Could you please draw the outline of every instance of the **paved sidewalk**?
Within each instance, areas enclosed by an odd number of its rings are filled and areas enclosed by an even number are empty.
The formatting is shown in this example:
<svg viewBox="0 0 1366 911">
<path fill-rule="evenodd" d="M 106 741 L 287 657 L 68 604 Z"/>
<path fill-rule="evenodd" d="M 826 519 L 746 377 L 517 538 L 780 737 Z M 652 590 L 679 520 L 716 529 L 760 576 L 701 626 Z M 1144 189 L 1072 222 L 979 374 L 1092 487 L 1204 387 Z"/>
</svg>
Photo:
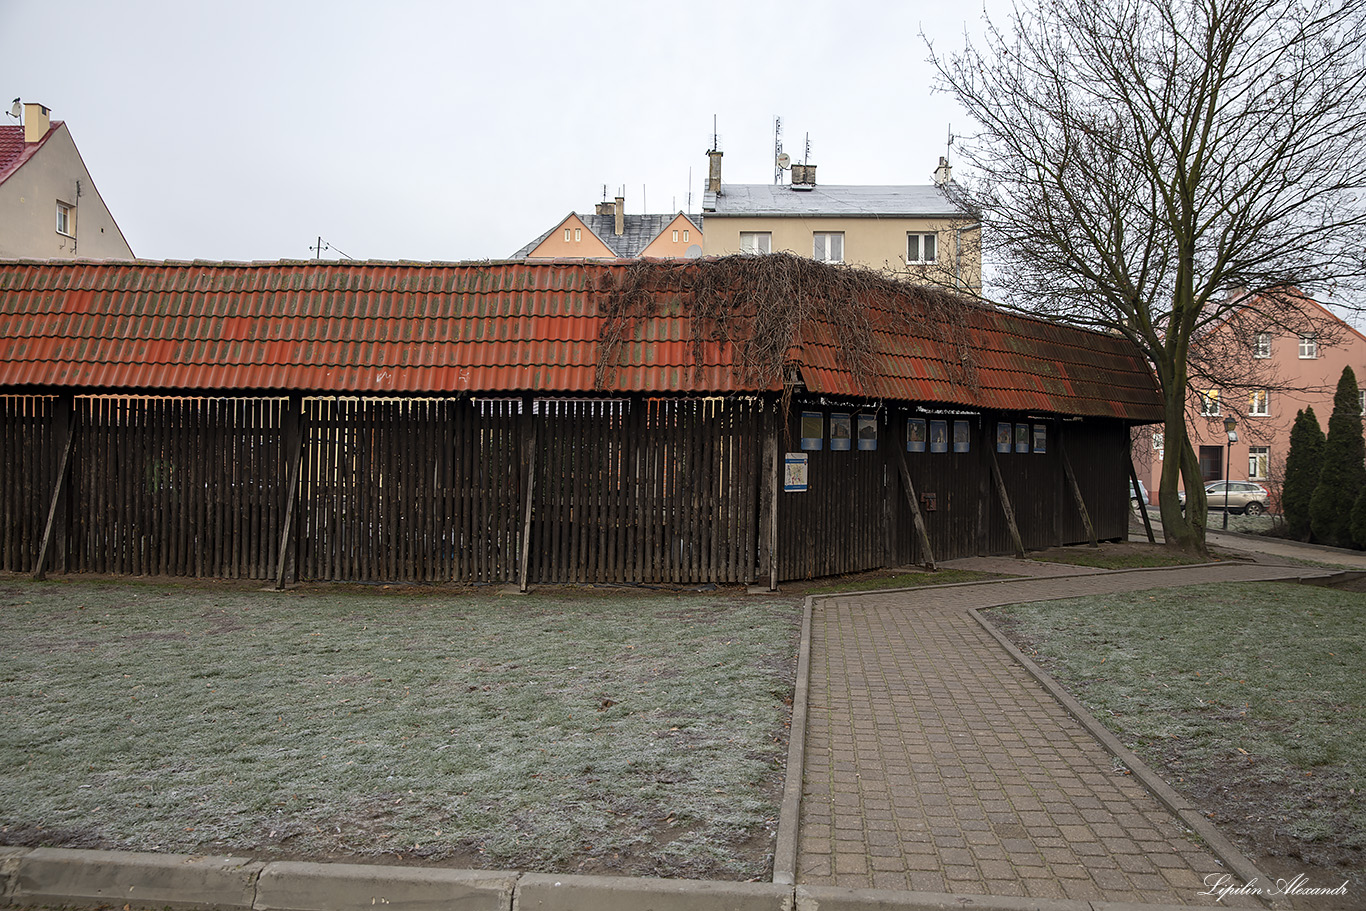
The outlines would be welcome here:
<svg viewBox="0 0 1366 911">
<path fill-rule="evenodd" d="M 843 596 L 817 602 L 813 613 L 810 690 L 796 878 L 798 883 L 918 891 L 1179 904 L 1214 904 L 1212 897 L 1196 895 L 1206 874 L 1228 872 L 1135 778 L 1116 768 L 1110 754 L 967 613 L 968 608 L 1207 582 L 1252 581 L 1315 573 L 1304 569 L 1240 564 L 1110 573 L 1085 573 L 1072 578 L 1025 579 L 879 595 Z M 1262 907 L 1255 899 L 1229 897 L 1223 906 Z"/>
</svg>

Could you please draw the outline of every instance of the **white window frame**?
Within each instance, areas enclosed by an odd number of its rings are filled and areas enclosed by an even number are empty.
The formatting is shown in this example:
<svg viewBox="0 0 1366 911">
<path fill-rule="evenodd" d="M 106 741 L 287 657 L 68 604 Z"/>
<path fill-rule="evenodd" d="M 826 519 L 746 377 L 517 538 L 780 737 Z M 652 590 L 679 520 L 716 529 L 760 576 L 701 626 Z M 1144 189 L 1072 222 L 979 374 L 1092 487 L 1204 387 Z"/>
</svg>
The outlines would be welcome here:
<svg viewBox="0 0 1366 911">
<path fill-rule="evenodd" d="M 813 258 L 820 262 L 839 263 L 844 262 L 844 232 L 813 232 Z M 838 255 L 831 255 L 832 242 L 838 237 Z M 822 244 L 824 248 L 824 256 L 820 255 Z"/>
<path fill-rule="evenodd" d="M 1220 390 L 1216 389 L 1202 391 L 1199 393 L 1200 401 L 1200 412 L 1201 416 L 1210 417 L 1216 417 L 1221 416 L 1220 395 Z"/>
<path fill-rule="evenodd" d="M 1248 414 L 1251 416 L 1270 416 L 1269 403 L 1269 390 L 1254 390 L 1249 395 L 1249 405 Z"/>
<path fill-rule="evenodd" d="M 582 236 L 582 229 L 575 227 L 574 230 L 574 242 L 581 242 Z"/>
<path fill-rule="evenodd" d="M 1360 415 L 1366 416 L 1366 390 L 1359 390 Z"/>
<path fill-rule="evenodd" d="M 682 240 L 685 244 L 689 242 L 689 230 L 684 228 L 683 233 Z"/>
<path fill-rule="evenodd" d="M 770 253 L 772 249 L 772 232 L 748 232 L 742 231 L 739 236 L 741 253 L 749 255 L 761 255 Z"/>
<path fill-rule="evenodd" d="M 934 232 L 908 232 L 906 260 L 908 264 L 933 264 L 937 262 L 938 242 L 938 235 Z"/>
<path fill-rule="evenodd" d="M 75 207 L 59 201 L 56 204 L 56 232 L 69 238 L 74 236 L 73 227 Z"/>
<path fill-rule="evenodd" d="M 1264 446 L 1250 446 L 1248 457 L 1248 480 L 1263 480 L 1268 477 L 1269 469 L 1270 447 Z"/>
<path fill-rule="evenodd" d="M 572 232 L 571 228 L 566 227 L 564 230 L 564 242 L 571 242 L 572 236 Z"/>
<path fill-rule="evenodd" d="M 676 229 L 672 231 L 672 243 L 679 243 L 680 234 L 679 230 Z"/>
<path fill-rule="evenodd" d="M 1266 331 L 1256 333 L 1254 340 L 1254 357 L 1260 359 L 1270 358 L 1271 354 L 1271 333 Z"/>
<path fill-rule="evenodd" d="M 1315 334 L 1304 334 L 1299 336 L 1299 359 L 1317 359 L 1317 338 Z"/>
</svg>

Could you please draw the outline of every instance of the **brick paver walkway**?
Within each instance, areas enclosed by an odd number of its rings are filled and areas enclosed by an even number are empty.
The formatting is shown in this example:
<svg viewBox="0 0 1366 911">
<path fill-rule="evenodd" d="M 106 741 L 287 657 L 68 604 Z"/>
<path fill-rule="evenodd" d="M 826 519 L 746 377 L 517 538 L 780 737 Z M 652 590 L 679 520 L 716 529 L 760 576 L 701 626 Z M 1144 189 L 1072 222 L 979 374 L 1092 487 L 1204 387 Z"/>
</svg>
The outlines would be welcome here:
<svg viewBox="0 0 1366 911">
<path fill-rule="evenodd" d="M 810 689 L 797 871 L 798 883 L 940 892 L 1181 904 L 1214 903 L 1196 895 L 1206 874 L 1225 870 L 1136 779 L 1115 768 L 1111 755 L 966 612 L 968 608 L 1196 583 L 1265 580 L 1299 572 L 1285 567 L 1223 565 L 1172 570 L 1094 574 L 1068 579 L 1034 579 L 883 595 L 841 597 L 817 603 L 813 615 Z M 1223 905 L 1261 907 L 1254 899 L 1229 897 Z"/>
</svg>

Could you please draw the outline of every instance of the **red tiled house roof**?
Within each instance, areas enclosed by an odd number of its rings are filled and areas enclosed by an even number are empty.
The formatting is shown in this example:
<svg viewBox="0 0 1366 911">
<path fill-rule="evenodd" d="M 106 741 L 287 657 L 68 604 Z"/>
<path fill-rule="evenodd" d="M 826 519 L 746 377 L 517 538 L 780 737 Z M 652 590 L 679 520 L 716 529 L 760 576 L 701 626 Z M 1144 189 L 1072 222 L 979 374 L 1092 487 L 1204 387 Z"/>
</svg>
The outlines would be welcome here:
<svg viewBox="0 0 1366 911">
<path fill-rule="evenodd" d="M 2 183 L 32 157 L 62 125 L 64 121 L 52 121 L 47 132 L 36 143 L 25 143 L 25 129 L 22 125 L 0 124 L 0 183 Z"/>
<path fill-rule="evenodd" d="M 298 392 L 307 394 L 612 393 L 721 393 L 774 391 L 778 384 L 746 378 L 734 367 L 738 345 L 707 340 L 694 348 L 687 299 L 671 291 L 652 291 L 650 315 L 634 321 L 599 389 L 595 385 L 607 291 L 625 281 L 631 262 L 335 263 L 57 263 L 21 261 L 0 264 L 0 390 L 73 389 L 171 394 Z M 872 309 L 872 364 L 861 384 L 840 357 L 837 326 L 815 319 L 804 324 L 787 358 L 812 393 L 1159 422 L 1163 413 L 1154 377 L 1138 350 L 1124 339 L 973 306 L 951 344 L 937 327 L 888 319 L 886 302 Z M 657 268 L 716 269 L 723 261 L 701 260 Z"/>
</svg>

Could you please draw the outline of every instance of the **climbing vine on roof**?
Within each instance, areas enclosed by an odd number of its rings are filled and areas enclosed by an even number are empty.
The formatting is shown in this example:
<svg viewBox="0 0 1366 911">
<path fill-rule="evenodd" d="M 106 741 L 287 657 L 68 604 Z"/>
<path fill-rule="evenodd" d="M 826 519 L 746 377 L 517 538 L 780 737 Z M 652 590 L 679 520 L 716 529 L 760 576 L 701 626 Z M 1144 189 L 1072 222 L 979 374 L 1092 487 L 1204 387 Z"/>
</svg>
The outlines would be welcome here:
<svg viewBox="0 0 1366 911">
<path fill-rule="evenodd" d="M 840 364 L 864 388 L 877 369 L 876 331 L 928 339 L 945 344 L 953 355 L 946 363 L 956 383 L 975 386 L 975 368 L 964 330 L 970 313 L 984 305 L 940 288 L 914 284 L 881 272 L 855 266 L 822 263 L 787 253 L 757 256 L 739 255 L 712 260 L 663 261 L 643 259 L 600 279 L 598 313 L 605 318 L 599 331 L 595 386 L 603 390 L 619 361 L 622 344 L 633 337 L 640 322 L 667 316 L 686 316 L 689 322 L 694 367 L 702 367 L 708 342 L 733 347 L 732 367 L 740 381 L 761 388 L 788 387 L 787 367 L 793 362 L 792 349 L 801 344 L 807 327 L 820 323 L 831 328 Z"/>
</svg>

